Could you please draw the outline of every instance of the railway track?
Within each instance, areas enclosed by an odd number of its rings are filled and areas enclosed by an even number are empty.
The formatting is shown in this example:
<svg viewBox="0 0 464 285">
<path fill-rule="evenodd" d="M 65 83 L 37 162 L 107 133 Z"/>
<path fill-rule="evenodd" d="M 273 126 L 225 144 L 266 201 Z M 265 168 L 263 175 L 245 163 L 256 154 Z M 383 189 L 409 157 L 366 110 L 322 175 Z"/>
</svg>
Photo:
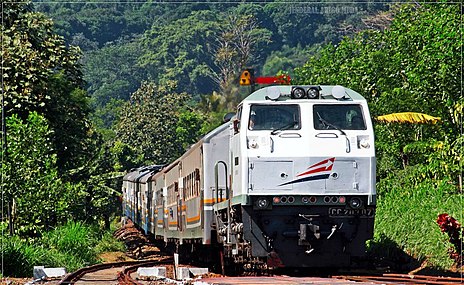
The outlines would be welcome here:
<svg viewBox="0 0 464 285">
<path fill-rule="evenodd" d="M 313 271 L 310 276 L 289 276 L 282 272 L 273 274 L 266 276 L 243 276 L 235 277 L 212 274 L 205 276 L 201 279 L 202 284 L 228 285 L 235 284 L 251 285 L 258 284 L 290 285 L 301 284 L 354 284 L 358 285 L 385 284 L 432 284 L 436 285 L 455 284 L 464 284 L 464 277 L 444 277 L 404 274 L 394 274 L 390 273 L 386 274 L 368 273 L 360 274 L 326 275 L 322 277 Z M 181 284 L 180 280 L 175 283 L 174 278 L 174 273 L 173 258 L 169 256 L 161 256 L 158 251 L 155 255 L 148 255 L 150 259 L 138 261 L 128 261 L 100 264 L 87 267 L 78 270 L 68 275 L 57 284 L 64 284 L 105 285 L 112 284 L 117 285 L 122 284 L 131 285 L 136 284 L 140 285 L 159 284 Z M 135 273 L 139 267 L 151 267 L 153 266 L 164 266 L 167 270 L 167 279 L 163 280 L 149 281 L 139 280 Z M 134 249 L 139 248 L 147 243 L 142 234 L 132 225 L 130 225 L 117 234 L 119 238 L 125 242 L 127 247 L 129 245 L 134 245 Z M 132 253 L 131 255 L 144 255 L 139 250 L 139 254 Z M 186 284 L 192 284 L 187 281 Z"/>
<path fill-rule="evenodd" d="M 146 284 L 135 280 L 130 276 L 140 267 L 163 266 L 172 266 L 173 260 L 170 258 L 163 257 L 158 259 L 138 261 L 128 261 L 109 263 L 99 264 L 82 268 L 64 277 L 58 284 L 62 285 L 75 284 L 110 284 L 139 285 Z"/>
<path fill-rule="evenodd" d="M 173 260 L 170 258 L 161 258 L 153 260 L 109 263 L 105 264 L 100 264 L 80 269 L 70 274 L 60 281 L 58 284 L 74 284 L 97 285 L 101 284 L 136 285 L 159 284 L 192 284 L 191 281 L 181 282 L 172 280 L 173 276 Z M 410 284 L 443 285 L 464 284 L 464 277 L 444 277 L 420 275 L 396 274 L 383 274 L 381 275 L 341 275 L 326 277 L 294 277 L 285 275 L 265 276 L 248 276 L 234 277 L 226 276 L 208 277 L 201 279 L 202 284 L 229 285 L 233 284 L 254 285 L 272 284 L 277 285 L 316 284 L 351 284 L 362 285 L 383 284 L 387 285 Z M 153 266 L 164 266 L 169 267 L 167 279 L 155 281 L 156 282 L 139 280 L 133 276 L 135 271 L 140 267 L 150 267 Z"/>
<path fill-rule="evenodd" d="M 387 285 L 412 284 L 427 284 L 442 285 L 463 284 L 464 279 L 460 278 L 442 277 L 418 275 L 392 274 L 382 274 L 384 275 L 372 276 L 351 276 L 347 275 L 327 277 L 296 277 L 286 276 L 234 277 L 206 278 L 201 280 L 207 284 L 224 285 L 229 285 L 233 284 L 238 285 L 256 285 L 271 284 L 275 285 L 316 284 L 341 284 L 364 285 L 382 284 Z"/>
<path fill-rule="evenodd" d="M 333 276 L 333 278 L 352 281 L 359 282 L 370 282 L 373 284 L 433 284 L 437 285 L 454 284 L 464 284 L 464 277 L 444 277 L 421 275 L 395 274 L 383 274 L 379 276 Z"/>
</svg>

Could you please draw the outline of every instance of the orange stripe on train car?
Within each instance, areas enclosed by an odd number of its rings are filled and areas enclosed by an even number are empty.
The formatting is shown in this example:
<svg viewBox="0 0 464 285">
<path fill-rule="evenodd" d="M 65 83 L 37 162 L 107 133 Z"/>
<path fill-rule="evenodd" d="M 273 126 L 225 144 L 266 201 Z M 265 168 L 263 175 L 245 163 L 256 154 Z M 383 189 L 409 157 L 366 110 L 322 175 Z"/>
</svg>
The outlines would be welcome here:
<svg viewBox="0 0 464 285">
<path fill-rule="evenodd" d="M 200 219 L 200 215 L 197 215 L 197 216 L 189 218 L 187 218 L 187 223 L 191 223 L 198 222 Z"/>
<path fill-rule="evenodd" d="M 210 206 L 214 205 L 217 201 L 220 202 L 227 200 L 224 198 L 221 199 L 221 198 L 217 200 L 214 198 L 212 199 L 204 199 L 203 201 L 204 205 L 209 206 Z"/>
</svg>

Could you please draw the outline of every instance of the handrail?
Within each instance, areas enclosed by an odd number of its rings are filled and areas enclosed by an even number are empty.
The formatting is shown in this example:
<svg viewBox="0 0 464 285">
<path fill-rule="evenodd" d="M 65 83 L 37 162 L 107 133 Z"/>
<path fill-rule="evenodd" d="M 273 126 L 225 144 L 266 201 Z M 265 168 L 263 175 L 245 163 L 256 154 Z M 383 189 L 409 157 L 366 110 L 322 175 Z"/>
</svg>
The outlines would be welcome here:
<svg viewBox="0 0 464 285">
<path fill-rule="evenodd" d="M 215 165 L 215 182 L 216 198 L 216 202 L 222 201 L 223 196 L 221 190 L 221 197 L 219 197 L 219 164 L 221 164 L 224 166 L 225 176 L 225 185 L 226 195 L 226 199 L 229 199 L 229 189 L 227 175 L 228 171 L 227 168 L 227 164 L 223 161 L 217 161 Z"/>
</svg>

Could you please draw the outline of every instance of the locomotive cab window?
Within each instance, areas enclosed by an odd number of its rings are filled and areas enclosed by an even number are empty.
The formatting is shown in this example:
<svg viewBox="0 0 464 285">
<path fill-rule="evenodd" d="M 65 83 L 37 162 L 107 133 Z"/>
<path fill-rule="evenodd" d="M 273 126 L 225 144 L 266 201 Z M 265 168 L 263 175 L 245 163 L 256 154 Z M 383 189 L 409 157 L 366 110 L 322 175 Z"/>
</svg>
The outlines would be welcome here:
<svg viewBox="0 0 464 285">
<path fill-rule="evenodd" d="M 249 130 L 297 130 L 301 129 L 300 114 L 300 109 L 298 105 L 263 105 L 257 104 L 251 106 L 248 127 Z"/>
<path fill-rule="evenodd" d="M 242 105 L 240 105 L 237 110 L 236 117 L 233 122 L 234 134 L 234 135 L 239 133 L 240 129 L 240 122 L 242 114 Z"/>
<path fill-rule="evenodd" d="M 353 130 L 366 130 L 366 125 L 363 114 L 361 106 L 352 104 L 348 105 L 313 105 L 313 116 L 314 128 L 317 130 L 338 129 Z"/>
</svg>

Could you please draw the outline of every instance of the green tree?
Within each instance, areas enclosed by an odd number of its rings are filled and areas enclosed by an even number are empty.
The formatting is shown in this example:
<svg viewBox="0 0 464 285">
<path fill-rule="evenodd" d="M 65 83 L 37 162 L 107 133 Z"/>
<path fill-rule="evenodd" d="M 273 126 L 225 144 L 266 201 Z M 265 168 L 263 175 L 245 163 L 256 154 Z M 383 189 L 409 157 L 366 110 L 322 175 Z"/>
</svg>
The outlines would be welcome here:
<svg viewBox="0 0 464 285">
<path fill-rule="evenodd" d="M 27 111 L 42 108 L 52 99 L 48 93 L 50 87 L 48 84 L 50 76 L 62 72 L 66 79 L 78 87 L 82 82 L 78 61 L 79 57 L 79 52 L 77 48 L 66 48 L 62 38 L 52 32 L 53 22 L 40 13 L 32 12 L 32 8 L 28 2 L 9 4 L 11 3 L 3 3 L 4 15 L 11 17 L 1 25 L 2 33 L 2 61 L 3 87 L 5 99 L 5 105 L 9 113 L 22 113 L 27 115 Z"/>
<path fill-rule="evenodd" d="M 147 78 L 146 73 L 137 63 L 138 58 L 142 55 L 142 51 L 138 42 L 134 40 L 128 42 L 109 45 L 94 51 L 88 52 L 84 60 L 84 78 L 88 84 L 87 90 L 92 96 L 91 105 L 97 118 L 93 121 L 101 128 L 111 128 L 116 119 L 117 111 L 121 104 L 129 99 L 131 93 L 135 92 L 139 86 L 141 81 Z"/>
<path fill-rule="evenodd" d="M 364 94 L 369 102 L 372 115 L 376 116 L 395 112 L 412 111 L 425 113 L 442 118 L 442 123 L 430 126 L 405 125 L 401 124 L 376 125 L 377 147 L 380 177 L 384 176 L 392 169 L 402 168 L 410 161 L 425 163 L 426 159 L 424 156 L 412 159 L 405 149 L 408 144 L 432 139 L 453 144 L 459 135 L 459 119 L 455 116 L 458 106 L 462 106 L 462 92 L 459 79 L 462 73 L 459 52 L 462 48 L 460 18 L 460 5 L 434 3 L 419 6 L 411 5 L 403 5 L 396 11 L 396 15 L 390 27 L 384 31 L 369 30 L 345 39 L 336 46 L 329 45 L 314 56 L 301 68 L 296 69 L 297 81 L 302 83 L 321 84 L 339 84 L 347 86 Z"/>
<path fill-rule="evenodd" d="M 2 23 L 2 69 L 5 110 L 4 117 L 10 117 L 6 127 L 6 133 L 2 133 L 3 152 L 2 173 L 8 208 L 11 213 L 10 226 L 16 225 L 16 231 L 23 236 L 39 236 L 43 230 L 60 223 L 72 216 L 77 219 L 84 219 L 97 220 L 103 218 L 107 220 L 116 196 L 108 187 L 113 184 L 106 178 L 112 175 L 112 163 L 104 163 L 105 151 L 110 152 L 87 120 L 90 111 L 87 93 L 83 89 L 79 48 L 67 47 L 63 38 L 54 33 L 52 21 L 40 13 L 33 12 L 29 1 L 14 3 L 3 3 L 4 14 L 9 16 Z"/>
<path fill-rule="evenodd" d="M 190 97 L 185 93 L 174 93 L 175 84 L 172 83 L 166 86 L 158 86 L 152 82 L 143 82 L 140 88 L 131 95 L 131 99 L 122 108 L 119 122 L 116 129 L 116 135 L 117 141 L 126 145 L 136 154 L 133 158 L 136 164 L 142 165 L 153 164 L 163 164 L 171 161 L 180 155 L 183 151 L 182 145 L 177 138 L 176 130 L 178 126 L 179 118 L 181 111 L 186 105 Z"/>
<path fill-rule="evenodd" d="M 291 77 L 293 77 L 293 72 L 294 68 L 301 66 L 304 64 L 310 53 L 309 50 L 303 48 L 299 46 L 292 48 L 288 46 L 283 46 L 281 50 L 274 51 L 267 57 L 262 69 L 263 71 L 263 75 L 269 76 L 278 74 L 280 72 L 288 72 Z"/>
<path fill-rule="evenodd" d="M 199 136 L 210 130 L 205 128 L 209 127 L 206 123 L 206 117 L 200 113 L 188 108 L 186 110 L 182 110 L 179 114 L 176 129 L 176 136 L 177 142 L 181 145 L 184 150 L 194 143 L 199 139 Z"/>
<path fill-rule="evenodd" d="M 83 82 L 79 61 L 80 55 L 79 49 L 75 47 L 67 47 L 63 38 L 53 32 L 53 22 L 44 15 L 32 11 L 32 7 L 28 1 L 13 3 L 3 3 L 3 16 L 8 15 L 8 19 L 4 21 L 1 27 L 2 33 L 2 68 L 5 115 L 18 114 L 20 118 L 26 119 L 30 111 L 37 111 L 45 116 L 54 132 L 53 139 L 58 156 L 59 169 L 63 172 L 76 166 L 81 160 L 85 160 L 85 138 L 89 128 L 87 117 L 89 112 L 86 92 L 82 90 Z"/>
<path fill-rule="evenodd" d="M 6 199 L 5 205 L 9 205 L 12 217 L 10 227 L 21 236 L 38 236 L 44 230 L 49 228 L 72 217 L 81 196 L 81 185 L 67 183 L 60 179 L 57 167 L 57 156 L 54 150 L 51 138 L 52 133 L 44 117 L 32 111 L 25 122 L 16 115 L 14 115 L 7 119 L 7 127 L 9 131 L 7 147 L 2 144 L 2 155 L 3 159 L 1 167 L 3 189 Z"/>
<path fill-rule="evenodd" d="M 172 80 L 176 80 L 180 91 L 196 94 L 206 93 L 213 89 L 212 73 L 211 68 L 213 65 L 211 54 L 212 49 L 211 44 L 216 38 L 218 26 L 218 14 L 211 11 L 194 11 L 188 17 L 174 21 L 166 25 L 159 25 L 155 23 L 150 30 L 146 32 L 141 40 L 145 52 L 139 60 L 139 64 L 146 70 L 151 78 L 163 85 L 167 82 Z"/>
<path fill-rule="evenodd" d="M 461 4 L 438 2 L 437 3 L 409 4 L 393 7 L 394 18 L 389 27 L 382 30 L 368 30 L 345 39 L 335 46 L 329 45 L 310 58 L 306 64 L 295 71 L 299 83 L 344 85 L 362 93 L 368 101 L 373 118 L 380 115 L 405 111 L 420 112 L 442 118 L 440 123 L 432 125 L 423 125 L 388 123 L 375 123 L 378 184 L 377 182 L 376 243 L 383 245 L 381 254 L 383 258 L 389 244 L 395 243 L 411 256 L 434 266 L 450 267 L 450 262 L 446 262 L 446 248 L 437 249 L 438 244 L 443 244 L 443 239 L 434 221 L 437 215 L 445 212 L 453 214 L 462 212 L 462 150 L 463 136 L 461 132 L 463 98 L 460 80 L 462 76 L 461 56 L 462 44 L 462 21 Z M 430 233 L 424 237 L 424 232 Z"/>
<path fill-rule="evenodd" d="M 270 44 L 272 33 L 268 30 L 260 28 L 259 24 L 254 16 L 250 14 L 241 14 L 236 11 L 232 11 L 224 16 L 224 22 L 221 26 L 219 36 L 216 42 L 217 46 L 215 50 L 215 64 L 219 67 L 219 71 L 216 76 L 218 84 L 223 92 L 228 89 L 228 85 L 232 84 L 237 85 L 236 80 L 241 72 L 247 67 L 257 63 L 261 53 L 261 49 L 263 45 Z"/>
</svg>

